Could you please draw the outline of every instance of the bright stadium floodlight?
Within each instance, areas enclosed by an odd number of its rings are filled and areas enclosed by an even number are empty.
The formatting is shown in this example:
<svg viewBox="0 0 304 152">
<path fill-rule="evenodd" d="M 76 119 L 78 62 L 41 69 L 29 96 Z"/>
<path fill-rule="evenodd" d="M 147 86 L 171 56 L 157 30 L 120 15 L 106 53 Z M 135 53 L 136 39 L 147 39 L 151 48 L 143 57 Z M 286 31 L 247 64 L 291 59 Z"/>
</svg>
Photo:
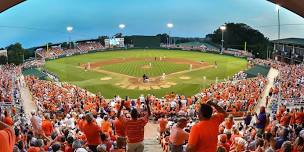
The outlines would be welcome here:
<svg viewBox="0 0 304 152">
<path fill-rule="evenodd" d="M 73 27 L 71 26 L 69 26 L 65 29 L 69 32 L 71 32 L 73 29 Z"/>
<path fill-rule="evenodd" d="M 119 28 L 122 29 L 123 29 L 127 26 L 124 24 L 119 24 Z"/>
<path fill-rule="evenodd" d="M 276 8 L 275 6 L 276 11 L 279 11 L 280 7 L 280 5 L 276 4 Z"/>
<path fill-rule="evenodd" d="M 68 39 L 69 43 L 69 47 L 71 48 L 71 33 L 73 29 L 73 27 L 71 26 L 67 26 L 66 29 L 69 34 L 68 37 L 69 35 L 69 41 Z"/>
<path fill-rule="evenodd" d="M 169 28 L 173 28 L 175 26 L 171 23 L 168 23 L 167 26 Z"/>
<path fill-rule="evenodd" d="M 167 28 L 169 28 L 169 33 L 167 41 L 167 46 L 169 47 L 171 45 L 171 41 L 170 36 L 171 33 L 170 28 L 171 30 L 174 26 L 174 24 L 172 23 L 167 23 Z"/>
<path fill-rule="evenodd" d="M 225 31 L 226 30 L 226 26 L 224 25 L 223 25 L 219 28 L 223 31 Z"/>
<path fill-rule="evenodd" d="M 222 32 L 222 38 L 221 43 L 222 41 L 221 48 L 221 55 L 223 53 L 224 47 L 224 32 L 226 29 L 226 25 L 222 25 L 221 27 L 220 25 L 220 29 Z"/>
</svg>

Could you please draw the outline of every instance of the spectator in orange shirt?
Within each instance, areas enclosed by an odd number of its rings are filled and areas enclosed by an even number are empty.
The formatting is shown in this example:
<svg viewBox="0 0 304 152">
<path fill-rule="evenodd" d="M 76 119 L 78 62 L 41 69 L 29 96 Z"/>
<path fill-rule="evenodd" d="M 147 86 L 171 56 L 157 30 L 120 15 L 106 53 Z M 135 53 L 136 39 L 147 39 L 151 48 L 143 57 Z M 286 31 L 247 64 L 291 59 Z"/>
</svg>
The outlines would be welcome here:
<svg viewBox="0 0 304 152">
<path fill-rule="evenodd" d="M 187 119 L 185 118 L 180 118 L 175 126 L 173 126 L 170 132 L 170 138 L 169 136 L 170 146 L 170 151 L 173 152 L 183 152 L 183 146 L 188 139 L 190 134 L 183 130 L 187 125 Z"/>
<path fill-rule="evenodd" d="M 15 133 L 13 129 L 11 127 L 4 123 L 0 121 L 0 152 L 12 152 L 13 150 L 13 149 L 15 142 Z"/>
<path fill-rule="evenodd" d="M 97 152 L 97 146 L 102 143 L 101 142 L 100 134 L 102 133 L 101 129 L 96 123 L 94 120 L 93 115 L 91 113 L 87 113 L 85 117 L 86 122 L 83 127 L 83 131 L 87 139 L 87 144 L 91 151 L 92 150 L 93 152 Z"/>
<path fill-rule="evenodd" d="M 217 148 L 218 139 L 217 136 L 219 128 L 219 125 L 223 122 L 225 117 L 227 117 L 227 115 L 226 111 L 211 100 L 210 100 L 205 104 L 201 104 L 201 106 L 199 112 L 199 119 L 200 121 L 191 128 L 189 138 L 189 142 L 187 147 L 187 151 L 190 152 L 215 152 Z M 216 109 L 217 111 L 218 112 L 213 115 L 212 116 L 213 111 L 212 107 Z"/>
<path fill-rule="evenodd" d="M 161 118 L 158 120 L 159 124 L 159 127 L 160 137 L 162 134 L 166 129 L 168 122 L 168 121 L 163 114 L 162 116 L 161 114 Z"/>
<path fill-rule="evenodd" d="M 284 112 L 281 118 L 280 123 L 281 126 L 285 126 L 285 127 L 289 125 L 290 124 L 290 120 L 291 118 L 289 113 L 289 109 L 287 109 L 286 112 Z"/>
<path fill-rule="evenodd" d="M 225 120 L 223 125 L 224 125 L 225 128 L 224 133 L 230 132 L 231 134 L 231 130 L 234 124 L 233 115 L 231 114 L 227 117 L 229 118 L 225 118 L 227 119 Z"/>
<path fill-rule="evenodd" d="M 127 135 L 127 151 L 130 152 L 143 152 L 144 150 L 144 142 L 143 144 L 144 136 L 144 128 L 145 126 L 148 122 L 148 118 L 151 114 L 150 108 L 149 101 L 150 100 L 146 99 L 146 104 L 148 113 L 141 117 L 137 109 L 132 109 L 131 112 L 131 119 L 125 119 L 122 117 L 121 116 L 121 111 L 124 105 L 124 101 L 121 102 L 121 105 L 118 111 L 117 116 L 119 118 L 124 122 L 126 135 Z"/>
<path fill-rule="evenodd" d="M 302 108 L 298 111 L 298 109 L 295 114 L 295 120 L 296 124 L 301 125 L 303 122 L 304 116 L 304 112 L 303 111 L 304 107 L 300 107 Z"/>
<path fill-rule="evenodd" d="M 130 99 L 126 96 L 125 102 L 124 105 L 128 111 L 129 110 L 131 109 L 131 103 Z"/>
<path fill-rule="evenodd" d="M 72 136 L 68 136 L 66 141 L 67 141 L 64 147 L 64 152 L 73 152 L 72 143 L 73 145 L 74 139 Z"/>
<path fill-rule="evenodd" d="M 13 126 L 14 124 L 13 120 L 12 119 L 7 111 L 4 111 L 4 116 L 5 116 L 3 120 L 3 122 L 10 126 Z"/>
<path fill-rule="evenodd" d="M 123 123 L 124 122 L 119 119 L 117 117 L 114 121 L 115 132 L 117 136 L 121 137 L 125 137 L 126 136 L 125 133 L 125 127 Z"/>
<path fill-rule="evenodd" d="M 111 124 L 108 119 L 108 116 L 104 116 L 104 121 L 101 126 L 102 130 L 102 132 L 108 134 L 109 133 L 111 128 Z"/>
<path fill-rule="evenodd" d="M 44 133 L 45 136 L 49 137 L 53 131 L 54 128 L 52 122 L 51 123 L 50 118 L 48 114 L 45 114 L 45 120 L 42 121 L 42 129 Z"/>
<path fill-rule="evenodd" d="M 227 135 L 225 134 L 221 134 L 218 136 L 219 140 L 218 147 L 224 147 L 225 148 L 227 152 L 230 150 L 230 145 L 227 141 Z"/>
<path fill-rule="evenodd" d="M 85 123 L 85 122 L 83 114 L 81 114 L 80 113 L 79 118 L 77 122 L 78 127 L 80 131 L 83 131 L 83 127 Z"/>
</svg>

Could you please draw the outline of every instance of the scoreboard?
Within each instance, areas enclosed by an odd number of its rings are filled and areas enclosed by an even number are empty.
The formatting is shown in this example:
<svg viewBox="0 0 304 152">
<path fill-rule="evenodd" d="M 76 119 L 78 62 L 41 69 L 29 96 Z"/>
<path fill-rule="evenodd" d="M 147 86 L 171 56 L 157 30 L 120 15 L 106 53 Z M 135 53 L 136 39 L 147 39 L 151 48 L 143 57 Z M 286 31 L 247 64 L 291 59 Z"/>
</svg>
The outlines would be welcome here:
<svg viewBox="0 0 304 152">
<path fill-rule="evenodd" d="M 0 50 L 0 56 L 6 56 L 7 58 L 7 50 Z"/>
<path fill-rule="evenodd" d="M 114 48 L 117 47 L 115 48 L 119 47 L 122 48 L 120 47 L 125 47 L 124 42 L 124 38 L 111 38 L 109 39 L 105 39 L 105 47 L 108 48 Z"/>
</svg>

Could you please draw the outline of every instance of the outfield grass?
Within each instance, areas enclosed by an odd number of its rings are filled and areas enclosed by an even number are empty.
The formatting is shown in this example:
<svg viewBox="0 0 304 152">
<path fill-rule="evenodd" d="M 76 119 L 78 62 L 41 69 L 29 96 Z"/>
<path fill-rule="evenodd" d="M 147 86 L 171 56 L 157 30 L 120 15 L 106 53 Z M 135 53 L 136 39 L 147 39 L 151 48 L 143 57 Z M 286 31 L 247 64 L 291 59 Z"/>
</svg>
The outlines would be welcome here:
<svg viewBox="0 0 304 152">
<path fill-rule="evenodd" d="M 199 92 L 200 89 L 207 87 L 210 83 L 214 83 L 216 78 L 220 81 L 232 76 L 239 71 L 246 69 L 247 65 L 247 60 L 229 56 L 208 53 L 172 50 L 129 50 L 127 51 L 114 51 L 102 52 L 62 58 L 46 62 L 45 68 L 51 72 L 55 73 L 59 76 L 61 81 L 68 82 L 79 86 L 85 88 L 94 93 L 100 92 L 107 98 L 111 98 L 115 95 L 125 96 L 127 95 L 136 99 L 141 94 L 154 94 L 160 97 L 167 93 L 174 92 L 187 95 L 193 95 Z M 189 72 L 185 74 L 178 74 L 168 78 L 168 81 L 177 83 L 177 85 L 167 88 L 156 90 L 132 90 L 124 89 L 114 85 L 116 83 L 124 82 L 126 77 L 92 71 L 85 71 L 78 66 L 82 64 L 122 57 L 126 58 L 130 57 L 143 58 L 163 57 L 164 56 L 171 58 L 176 58 L 207 62 L 211 64 L 217 63 L 217 68 L 210 68 Z M 114 71 L 114 72 L 126 74 L 132 76 L 142 76 L 142 68 L 138 67 L 145 63 L 139 61 L 134 62 L 123 63 L 102 66 L 101 69 Z M 165 71 L 170 73 L 184 70 L 189 68 L 189 65 L 176 64 L 172 63 L 156 62 L 152 65 L 152 69 L 147 69 L 144 72 L 150 76 L 156 76 L 160 75 Z M 112 77 L 112 80 L 102 81 L 100 80 L 101 77 Z M 188 80 L 180 80 L 181 75 L 182 76 L 192 77 Z M 204 76 L 206 76 L 207 80 L 203 80 Z M 139 68 L 141 70 L 135 70 Z"/>
<path fill-rule="evenodd" d="M 145 74 L 151 77 L 160 76 L 164 73 L 166 74 L 170 74 L 175 72 L 182 71 L 189 69 L 189 65 L 185 64 L 176 64 L 168 62 L 155 61 L 151 62 L 145 61 L 135 61 L 131 62 L 125 63 L 120 63 L 102 66 L 101 69 L 111 71 L 128 75 L 138 77 L 144 76 L 142 75 Z M 150 66 L 151 63 L 151 68 Z"/>
</svg>

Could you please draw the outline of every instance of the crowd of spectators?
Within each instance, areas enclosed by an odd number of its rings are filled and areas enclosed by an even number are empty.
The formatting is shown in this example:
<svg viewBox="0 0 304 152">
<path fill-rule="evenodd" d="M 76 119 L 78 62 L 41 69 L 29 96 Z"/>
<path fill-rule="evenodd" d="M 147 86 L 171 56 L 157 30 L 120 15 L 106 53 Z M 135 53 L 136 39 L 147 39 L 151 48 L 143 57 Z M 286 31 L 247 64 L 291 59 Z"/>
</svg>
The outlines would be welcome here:
<svg viewBox="0 0 304 152">
<path fill-rule="evenodd" d="M 32 94 L 33 98 L 37 105 L 39 111 L 33 111 L 28 123 L 24 125 L 15 125 L 11 132 L 4 130 L 9 133 L 15 132 L 15 136 L 4 136 L 14 140 L 15 146 L 8 151 L 22 151 L 66 151 L 70 152 L 75 151 L 79 152 L 86 151 L 124 151 L 126 147 L 126 140 L 128 143 L 128 149 L 143 150 L 144 127 L 151 113 L 149 105 L 152 98 L 147 97 L 142 100 L 140 98 L 136 103 L 127 98 L 124 101 L 117 96 L 108 104 L 103 97 L 94 95 L 78 87 L 66 84 L 56 84 L 51 82 L 40 80 L 34 77 L 26 77 L 25 80 Z M 4 125 L 3 128 L 11 128 Z M 135 109 L 130 107 L 138 107 Z M 13 123 L 10 125 L 12 128 Z"/>
<path fill-rule="evenodd" d="M 246 79 L 247 78 L 247 74 L 243 71 L 241 71 L 239 72 L 232 77 L 232 81 L 241 80 Z"/>
<path fill-rule="evenodd" d="M 7 65 L 0 65 L 0 103 L 6 102 L 7 103 L 12 103 L 13 99 L 13 98 L 15 95 L 15 88 L 14 86 L 16 77 L 20 74 L 21 70 L 20 67 L 18 67 L 14 65 L 9 64 Z"/>
<path fill-rule="evenodd" d="M 279 74 L 274 83 L 274 87 L 270 89 L 269 96 L 271 104 L 277 103 L 278 107 L 273 114 L 263 104 L 257 114 L 254 109 L 258 103 L 267 83 L 267 79 L 261 76 L 249 79 L 244 79 L 245 75 L 241 73 L 235 75 L 234 80 L 212 84 L 195 96 L 178 95 L 173 92 L 160 99 L 152 95 L 141 96 L 137 99 L 123 98 L 116 96 L 108 102 L 101 94 L 94 95 L 86 90 L 73 85 L 40 80 L 32 76 L 25 77 L 25 82 L 31 93 L 38 110 L 32 112 L 26 123 L 14 122 L 13 117 L 17 114 L 12 110 L 3 110 L 0 123 L 0 151 L 27 151 L 31 152 L 46 151 L 83 152 L 87 151 L 100 152 L 107 151 L 114 152 L 127 150 L 131 152 L 143 151 L 144 129 L 150 118 L 159 123 L 159 139 L 164 151 L 181 152 L 185 151 L 224 152 L 243 152 L 247 151 L 266 152 L 304 152 L 304 114 L 303 107 L 289 107 L 279 102 L 278 98 L 302 98 L 304 81 L 303 65 L 289 65 L 274 61 L 254 60 L 255 64 L 266 64 L 279 70 Z M 16 76 L 20 72 L 20 68 L 12 65 L 0 66 L 0 92 L 1 102 L 12 101 L 13 88 Z M 233 118 L 242 116 L 242 121 L 237 121 Z"/>
<path fill-rule="evenodd" d="M 279 98 L 300 98 L 303 103 L 303 79 L 304 75 L 303 70 L 303 65 L 289 65 L 280 62 L 268 60 L 254 60 L 255 64 L 266 65 L 278 69 L 279 75 L 275 81 L 274 87 L 270 89 L 269 95 L 266 100 L 270 100 L 274 104 L 278 104 L 278 108 L 272 113 L 268 111 L 264 105 L 260 106 L 259 114 L 251 110 L 244 113 L 243 117 L 243 121 L 237 121 L 233 119 L 232 112 L 227 118 L 220 120 L 220 125 L 214 122 L 211 124 L 208 123 L 219 113 L 223 110 L 215 110 L 213 116 L 208 120 L 203 120 L 200 118 L 204 111 L 206 111 L 206 105 L 202 104 L 200 110 L 198 110 L 198 117 L 194 118 L 188 113 L 184 119 L 180 114 L 176 118 L 169 116 L 162 116 L 159 120 L 159 128 L 161 135 L 160 141 L 164 151 L 200 151 L 241 152 L 245 151 L 268 152 L 300 152 L 304 151 L 304 109 L 303 105 L 289 107 L 284 104 L 286 103 L 279 102 Z M 211 107 L 215 105 L 225 109 L 226 113 L 229 110 L 222 105 L 221 100 L 213 96 L 217 104 L 207 102 Z M 259 85 L 258 80 L 252 80 L 257 85 L 253 85 L 247 82 L 247 88 L 251 89 Z M 213 128 L 217 128 L 216 134 L 211 136 Z M 267 81 L 260 81 L 261 86 L 265 85 Z M 215 90 L 222 88 L 212 84 L 211 87 L 215 86 Z M 193 128 L 201 125 L 199 124 L 203 124 L 199 130 Z M 246 93 L 250 93 L 253 91 L 244 89 Z M 212 144 L 214 149 L 208 149 Z M 207 133 L 209 137 L 202 137 Z M 201 142 L 197 143 L 197 140 L 206 142 Z M 234 92 L 232 91 L 228 91 L 229 94 Z M 237 89 L 236 93 L 241 93 Z M 206 95 L 211 92 L 208 92 L 203 94 Z M 250 95 L 245 95 L 245 97 L 250 97 Z M 237 100 L 233 99 L 234 104 Z M 208 142 L 204 140 L 208 138 Z M 225 85 L 223 88 L 228 88 Z M 210 98 L 206 98 L 208 101 Z M 215 139 L 212 137 L 218 137 Z"/>
<path fill-rule="evenodd" d="M 65 49 L 60 46 L 51 46 L 47 48 L 49 49 L 41 48 L 37 49 L 36 52 L 39 55 L 44 58 L 56 58 L 60 56 L 65 55 L 69 56 L 78 53 L 86 53 L 90 51 L 102 49 L 105 48 L 98 42 L 93 41 L 91 42 L 80 42 L 73 45 L 75 45 L 74 48 L 69 48 Z"/>
<path fill-rule="evenodd" d="M 245 100 L 244 97 L 249 96 L 256 97 L 252 95 L 259 96 L 266 82 L 264 78 L 260 77 L 250 80 L 242 80 L 235 82 L 219 83 L 202 92 L 201 100 L 197 96 L 187 97 L 172 93 L 161 99 L 151 95 L 146 97 L 142 96 L 135 100 L 127 99 L 122 99 L 118 96 L 107 102 L 102 96 L 94 95 L 81 88 L 67 84 L 58 84 L 51 82 L 38 79 L 34 77 L 26 77 L 25 80 L 39 109 L 40 112 L 36 113 L 33 112 L 33 118 L 30 120 L 33 127 L 33 135 L 47 138 L 55 131 L 60 134 L 65 134 L 61 131 L 65 128 L 75 130 L 75 133 L 71 133 L 73 138 L 88 144 L 82 146 L 82 148 L 96 150 L 98 145 L 102 146 L 102 142 L 90 143 L 86 134 L 79 124 L 83 120 L 85 115 L 92 115 L 91 121 L 95 120 L 95 122 L 100 128 L 99 132 L 102 136 L 106 136 L 111 144 L 107 145 L 108 149 L 116 150 L 120 150 L 127 146 L 122 142 L 126 136 L 125 131 L 124 121 L 120 119 L 122 107 L 124 107 L 122 115 L 127 118 L 132 118 L 132 109 L 138 109 L 144 112 L 150 104 L 151 106 L 151 112 L 155 120 L 164 116 L 169 116 L 173 120 L 180 116 L 190 117 L 193 122 L 199 118 L 195 115 L 199 113 L 200 103 L 206 103 L 208 99 L 213 98 L 217 99 L 219 107 L 224 108 L 228 111 L 234 112 L 232 110 L 248 111 L 244 102 L 240 103 L 239 109 L 229 109 L 235 104 L 231 100 L 238 96 L 237 91 L 242 92 L 252 92 L 252 94 L 243 94 L 237 100 Z M 128 135 L 128 146 L 131 146 L 143 148 L 142 142 L 143 138 L 143 133 L 139 139 L 130 140 Z M 43 129 L 43 121 L 48 121 L 52 124 Z M 147 122 L 147 118 L 139 120 Z M 229 91 L 232 95 L 225 96 Z M 61 145 L 68 141 L 62 141 Z M 249 85 L 254 87 L 249 89 Z M 257 99 L 252 99 L 255 103 Z M 149 104 L 144 104 L 148 101 Z M 66 140 L 69 137 L 65 136 Z M 147 124 L 142 122 L 140 124 Z M 135 134 L 133 132 L 129 134 Z M 228 90 L 225 89 L 227 86 Z"/>
<path fill-rule="evenodd" d="M 44 58 L 55 58 L 59 56 L 64 54 L 64 50 L 61 47 L 57 46 L 53 46 L 55 47 L 50 47 L 46 49 L 44 48 L 40 48 L 36 50 L 36 54 Z"/>
<path fill-rule="evenodd" d="M 253 61 L 255 64 L 266 65 L 271 66 L 279 71 L 279 74 L 274 83 L 274 87 L 270 90 L 271 94 L 272 94 L 276 95 L 276 99 L 280 98 L 282 100 L 290 100 L 298 98 L 304 99 L 304 64 L 290 65 L 282 62 L 271 60 L 266 60 L 256 59 Z"/>
<path fill-rule="evenodd" d="M 208 99 L 213 98 L 217 100 L 219 105 L 224 108 L 227 112 L 231 112 L 234 116 L 238 116 L 243 115 L 243 113 L 248 111 L 252 111 L 259 100 L 263 91 L 264 91 L 267 81 L 263 76 L 257 76 L 259 77 L 249 79 L 245 79 L 236 81 L 232 81 L 222 82 L 215 84 L 211 84 L 209 88 L 206 89 L 201 92 L 201 96 L 203 103 L 207 101 Z"/>
<path fill-rule="evenodd" d="M 17 79 L 20 77 L 21 71 L 21 66 L 17 66 L 10 64 L 6 64 L 8 65 L 0 65 L 0 151 L 6 152 L 13 151 L 12 147 L 14 146 L 15 142 L 16 135 L 14 131 L 13 126 L 17 126 L 15 122 L 19 123 L 20 119 L 17 119 L 20 113 L 22 115 L 24 111 L 23 111 L 21 102 L 20 101 L 20 93 L 19 86 L 18 88 L 20 81 Z"/>
<path fill-rule="evenodd" d="M 96 42 L 92 41 L 94 42 L 79 42 L 78 45 L 77 45 L 80 50 L 87 51 L 101 49 L 105 48 L 101 45 L 101 43 Z"/>
<path fill-rule="evenodd" d="M 37 60 L 39 59 L 35 60 L 28 61 L 22 64 L 22 68 L 26 68 L 24 69 L 31 68 L 35 68 L 44 66 L 45 62 L 44 60 Z"/>
</svg>

